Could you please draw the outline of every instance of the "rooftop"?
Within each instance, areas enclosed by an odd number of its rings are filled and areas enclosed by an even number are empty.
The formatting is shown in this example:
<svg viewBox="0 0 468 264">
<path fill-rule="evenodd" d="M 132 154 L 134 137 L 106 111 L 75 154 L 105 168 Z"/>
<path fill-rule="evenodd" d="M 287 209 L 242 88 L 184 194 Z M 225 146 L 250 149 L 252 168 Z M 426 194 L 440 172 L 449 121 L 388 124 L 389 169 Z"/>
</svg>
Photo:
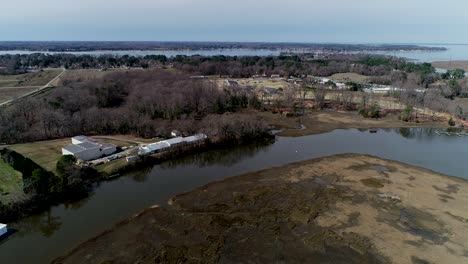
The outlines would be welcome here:
<svg viewBox="0 0 468 264">
<path fill-rule="evenodd" d="M 180 137 L 176 137 L 176 138 L 169 139 L 162 142 L 166 142 L 170 145 L 176 144 L 184 142 L 184 138 Z"/>
<path fill-rule="evenodd" d="M 77 153 L 87 150 L 92 149 L 94 149 L 100 147 L 96 144 L 91 142 L 86 142 L 82 143 L 74 145 L 70 145 L 63 148 L 64 149 L 74 154 Z"/>
<path fill-rule="evenodd" d="M 86 140 L 90 140 L 90 138 L 86 136 L 82 135 L 78 136 L 76 136 L 71 139 L 81 140 L 79 141 Z"/>
</svg>

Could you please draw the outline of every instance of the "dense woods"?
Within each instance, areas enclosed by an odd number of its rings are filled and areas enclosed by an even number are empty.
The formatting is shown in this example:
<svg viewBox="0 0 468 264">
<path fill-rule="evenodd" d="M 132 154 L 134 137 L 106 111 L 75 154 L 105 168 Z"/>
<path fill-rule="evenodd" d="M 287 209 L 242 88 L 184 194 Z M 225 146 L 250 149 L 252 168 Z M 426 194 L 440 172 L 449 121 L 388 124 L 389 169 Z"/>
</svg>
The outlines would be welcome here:
<svg viewBox="0 0 468 264">
<path fill-rule="evenodd" d="M 10 143 L 38 140 L 81 134 L 133 134 L 144 137 L 168 136 L 172 129 L 178 129 L 188 133 L 203 132 L 215 138 L 223 136 L 240 139 L 245 138 L 243 133 L 266 132 L 266 125 L 249 116 L 232 114 L 229 119 L 219 118 L 210 118 L 210 115 L 219 115 L 228 112 L 236 112 L 239 108 L 259 107 L 255 96 L 243 93 L 234 93 L 220 90 L 213 84 L 204 80 L 193 80 L 186 75 L 167 70 L 156 70 L 154 71 L 130 71 L 123 73 L 110 73 L 102 77 L 81 81 L 75 80 L 62 87 L 55 89 L 49 94 L 41 98 L 28 98 L 0 111 L 0 141 Z"/>
<path fill-rule="evenodd" d="M 103 69 L 129 67 L 133 68 L 137 67 L 146 68 L 152 67 L 167 68 L 174 68 L 193 75 L 219 75 L 237 78 L 248 77 L 255 75 L 265 75 L 278 74 L 285 77 L 310 75 L 317 76 L 329 76 L 336 73 L 343 73 L 352 72 L 372 77 L 372 82 L 379 84 L 394 84 L 406 82 L 411 85 L 426 88 L 431 84 L 447 76 L 436 73 L 434 68 L 428 63 L 419 64 L 406 61 L 400 58 L 385 56 L 373 56 L 353 54 L 313 54 L 268 56 L 264 57 L 256 56 L 241 57 L 233 56 L 182 56 L 168 57 L 160 55 L 150 55 L 142 57 L 128 56 L 116 56 L 106 55 L 100 56 L 61 54 L 48 55 L 39 53 L 27 55 L 0 55 L 0 68 L 6 74 L 18 73 L 33 69 L 40 69 L 48 67 L 64 67 L 70 69 Z"/>
</svg>

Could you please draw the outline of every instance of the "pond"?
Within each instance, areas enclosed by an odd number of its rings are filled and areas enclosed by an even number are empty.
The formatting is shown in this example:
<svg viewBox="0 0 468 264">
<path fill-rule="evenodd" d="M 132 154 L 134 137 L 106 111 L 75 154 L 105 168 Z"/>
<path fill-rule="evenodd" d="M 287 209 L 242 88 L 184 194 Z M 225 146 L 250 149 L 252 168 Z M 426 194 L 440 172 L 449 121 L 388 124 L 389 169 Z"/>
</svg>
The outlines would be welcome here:
<svg viewBox="0 0 468 264">
<path fill-rule="evenodd" d="M 115 223 L 128 217 L 154 204 L 166 204 L 167 200 L 176 194 L 188 191 L 213 181 L 253 171 L 318 157 L 342 153 L 364 153 L 423 167 L 439 172 L 468 179 L 468 170 L 465 162 L 468 158 L 468 136 L 438 136 L 435 129 L 380 129 L 375 133 L 371 133 L 367 130 L 347 129 L 316 135 L 293 138 L 277 137 L 275 143 L 268 145 L 251 145 L 222 150 L 211 151 L 175 160 L 130 173 L 113 181 L 97 184 L 93 192 L 86 198 L 76 202 L 57 205 L 38 215 L 28 217 L 10 225 L 19 231 L 0 244 L 0 263 L 47 263 L 52 259 L 63 254 L 81 242 L 101 232 Z"/>
</svg>

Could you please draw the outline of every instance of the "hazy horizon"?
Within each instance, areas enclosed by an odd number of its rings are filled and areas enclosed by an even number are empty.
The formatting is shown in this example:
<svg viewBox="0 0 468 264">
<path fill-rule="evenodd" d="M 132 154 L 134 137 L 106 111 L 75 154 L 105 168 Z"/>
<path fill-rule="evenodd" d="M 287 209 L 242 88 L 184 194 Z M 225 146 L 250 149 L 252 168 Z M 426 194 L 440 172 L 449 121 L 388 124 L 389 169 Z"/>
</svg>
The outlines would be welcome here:
<svg viewBox="0 0 468 264">
<path fill-rule="evenodd" d="M 231 1 L 207 0 L 153 0 L 116 0 L 111 3 L 101 0 L 85 0 L 77 2 L 66 2 L 58 0 L 46 0 L 42 1 L 24 0 L 19 8 L 17 1 L 2 3 L 2 15 L 0 19 L 0 41 L 206 41 L 235 42 L 283 42 L 318 43 L 468 43 L 468 36 L 463 33 L 468 24 L 465 12 L 468 7 L 468 3 L 457 0 L 438 1 L 430 0 L 415 0 L 411 1 L 397 0 L 384 2 L 372 0 L 358 0 L 354 1 L 332 0 L 316 3 L 303 0 L 280 1 L 276 0 L 251 2 L 246 0 Z"/>
</svg>

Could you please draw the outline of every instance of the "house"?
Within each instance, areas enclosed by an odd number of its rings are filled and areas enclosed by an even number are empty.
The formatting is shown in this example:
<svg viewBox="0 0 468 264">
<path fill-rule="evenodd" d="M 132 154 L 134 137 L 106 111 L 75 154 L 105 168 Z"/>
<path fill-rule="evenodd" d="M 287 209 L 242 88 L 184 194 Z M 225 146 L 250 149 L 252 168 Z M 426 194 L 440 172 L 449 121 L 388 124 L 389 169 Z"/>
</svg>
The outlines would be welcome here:
<svg viewBox="0 0 468 264">
<path fill-rule="evenodd" d="M 102 157 L 110 155 L 117 151 L 117 147 L 114 145 L 106 143 L 102 143 L 94 141 L 92 139 L 85 136 L 78 136 L 72 138 L 72 145 L 67 146 L 62 149 L 62 155 L 70 155 L 74 156 L 79 159 L 85 161 L 93 160 Z"/>
<path fill-rule="evenodd" d="M 7 229 L 7 225 L 5 224 L 1 224 L 0 222 L 0 237 L 1 237 L 6 234 L 7 234 L 8 230 Z"/>
</svg>

